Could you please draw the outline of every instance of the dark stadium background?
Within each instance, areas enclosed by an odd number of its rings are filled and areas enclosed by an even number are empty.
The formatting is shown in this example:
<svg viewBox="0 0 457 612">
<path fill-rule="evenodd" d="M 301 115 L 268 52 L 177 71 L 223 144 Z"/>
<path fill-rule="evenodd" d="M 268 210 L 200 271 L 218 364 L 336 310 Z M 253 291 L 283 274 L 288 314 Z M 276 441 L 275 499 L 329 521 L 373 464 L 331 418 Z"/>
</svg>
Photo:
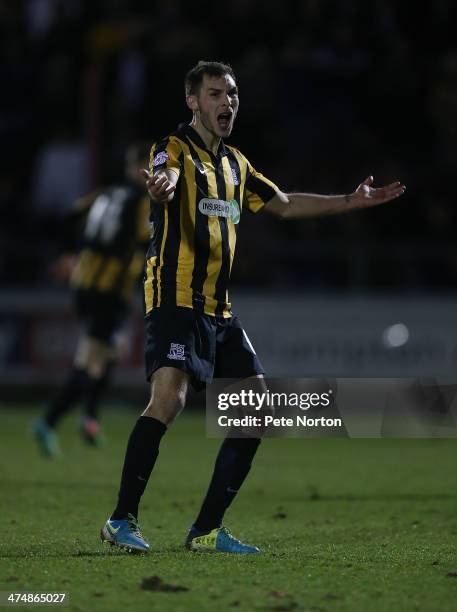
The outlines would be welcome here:
<svg viewBox="0 0 457 612">
<path fill-rule="evenodd" d="M 68 327 L 68 292 L 51 278 L 50 266 L 62 249 L 62 224 L 74 198 L 121 175 L 124 148 L 133 140 L 156 139 L 190 118 L 183 96 L 183 73 L 201 58 L 231 62 L 237 75 L 240 89 L 240 112 L 231 140 L 256 167 L 287 191 L 349 192 L 370 173 L 378 184 L 399 179 L 407 185 L 406 196 L 378 209 L 331 218 L 280 223 L 267 215 L 244 215 L 232 279 L 235 294 L 251 296 L 241 313 L 248 321 L 263 312 L 266 295 L 270 301 L 270 311 L 281 298 L 282 310 L 321 311 L 322 299 L 328 308 L 326 321 L 336 322 L 345 304 L 355 320 L 370 310 L 385 314 L 387 305 L 399 302 L 418 308 L 419 331 L 440 323 L 442 336 L 450 335 L 457 274 L 455 170 L 457 162 L 457 52 L 455 38 L 456 6 L 451 0 L 437 0 L 412 11 L 412 4 L 384 0 L 370 1 L 290 0 L 279 3 L 237 0 L 222 4 L 214 2 L 98 0 L 0 0 L 1 91 L 0 124 L 1 152 L 0 179 L 1 383 L 61 380 L 58 367 L 70 362 L 75 331 Z M 129 363 L 141 380 L 141 314 L 138 306 L 133 353 Z M 410 323 L 394 311 L 381 322 L 376 338 L 381 339 L 383 324 Z M 454 356 L 456 342 L 451 345 L 425 347 Z M 265 339 L 261 328 L 252 332 L 257 344 Z M 301 370 L 303 376 L 313 370 L 308 360 Z M 388 302 L 376 302 L 380 291 Z M 307 311 L 305 324 L 314 325 Z M 294 336 L 293 326 L 282 335 Z M 357 375 L 357 359 L 351 372 Z"/>
<path fill-rule="evenodd" d="M 436 379 L 454 382 L 457 369 L 457 247 L 456 243 L 457 93 L 457 3 L 450 0 L 417 3 L 394 0 L 199 0 L 0 0 L 0 605 L 9 591 L 68 592 L 71 612 L 123 610 L 173 612 L 180 610 L 317 610 L 363 612 L 455 610 L 457 529 L 455 456 L 456 384 L 437 388 Z M 241 494 L 229 510 L 226 523 L 241 540 L 258 545 L 266 554 L 250 559 L 227 555 L 191 555 L 182 548 L 183 538 L 207 485 L 220 441 L 205 432 L 204 395 L 189 398 L 194 410 L 185 410 L 161 447 L 158 465 L 141 505 L 141 525 L 154 553 L 144 558 L 103 550 L 97 535 L 115 502 L 127 438 L 149 392 L 143 373 L 143 321 L 140 286 L 128 330 L 129 348 L 100 411 L 107 444 L 101 451 L 84 446 L 78 434 L 82 416 L 75 412 L 57 429 L 63 456 L 53 462 L 40 457 L 32 436 L 32 425 L 66 378 L 79 332 L 68 288 L 52 279 L 52 265 L 66 248 L 65 219 L 75 198 L 122 175 L 124 148 L 134 140 L 155 140 L 191 118 L 184 101 L 183 74 L 200 59 L 230 61 L 239 80 L 240 111 L 230 143 L 240 148 L 253 165 L 285 190 L 346 194 L 372 173 L 378 185 L 399 179 L 407 185 L 405 196 L 378 209 L 304 221 L 281 222 L 264 214 L 242 216 L 233 275 L 232 302 L 270 376 L 318 378 L 319 392 L 346 378 L 413 378 L 409 400 L 417 406 L 418 425 L 404 424 L 386 401 L 385 420 L 378 419 L 379 395 L 360 403 L 380 429 L 364 441 L 363 419 L 344 419 L 352 439 L 324 439 L 309 429 L 306 439 L 266 439 Z"/>
</svg>

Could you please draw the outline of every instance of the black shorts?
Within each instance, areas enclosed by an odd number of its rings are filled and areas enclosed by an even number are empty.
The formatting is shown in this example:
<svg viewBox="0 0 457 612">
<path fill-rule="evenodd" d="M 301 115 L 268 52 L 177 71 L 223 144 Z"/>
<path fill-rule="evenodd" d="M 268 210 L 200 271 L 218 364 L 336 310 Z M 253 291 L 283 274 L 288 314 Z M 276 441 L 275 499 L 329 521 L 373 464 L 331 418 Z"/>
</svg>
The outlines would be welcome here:
<svg viewBox="0 0 457 612">
<path fill-rule="evenodd" d="M 189 373 L 194 389 L 200 390 L 213 378 L 234 378 L 241 379 L 265 373 L 263 368 L 237 316 L 227 317 L 206 315 L 186 307 L 163 307 L 152 310 L 146 317 L 146 344 L 145 351 L 146 373 L 148 381 L 156 370 L 162 367 L 173 367 Z"/>
<path fill-rule="evenodd" d="M 86 334 L 90 337 L 111 345 L 115 344 L 115 337 L 121 330 L 125 322 L 128 312 L 128 307 L 125 302 L 115 297 L 90 291 L 76 290 L 74 294 L 75 305 L 78 316 L 82 322 Z"/>
</svg>

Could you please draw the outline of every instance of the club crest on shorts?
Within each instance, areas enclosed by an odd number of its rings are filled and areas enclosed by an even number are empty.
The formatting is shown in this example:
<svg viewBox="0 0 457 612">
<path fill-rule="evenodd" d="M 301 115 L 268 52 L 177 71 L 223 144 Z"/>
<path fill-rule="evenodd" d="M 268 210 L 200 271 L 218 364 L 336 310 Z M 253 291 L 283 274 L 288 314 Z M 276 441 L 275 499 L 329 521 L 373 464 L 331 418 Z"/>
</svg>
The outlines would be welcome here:
<svg viewBox="0 0 457 612">
<path fill-rule="evenodd" d="M 178 360 L 185 360 L 185 345 L 180 344 L 176 343 L 171 343 L 169 352 L 167 356 L 169 359 Z"/>
</svg>

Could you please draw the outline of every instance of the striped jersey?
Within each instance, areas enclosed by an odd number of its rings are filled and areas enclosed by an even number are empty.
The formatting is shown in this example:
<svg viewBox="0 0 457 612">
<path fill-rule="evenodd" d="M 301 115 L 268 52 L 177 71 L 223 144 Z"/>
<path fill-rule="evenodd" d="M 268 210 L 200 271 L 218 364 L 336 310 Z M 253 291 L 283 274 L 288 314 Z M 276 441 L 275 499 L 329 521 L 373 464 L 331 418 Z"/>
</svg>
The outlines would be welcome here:
<svg viewBox="0 0 457 612">
<path fill-rule="evenodd" d="M 71 284 L 73 288 L 111 296 L 122 301 L 129 301 L 144 269 L 144 259 L 150 236 L 149 223 L 149 200 L 144 190 L 131 182 L 108 187 L 95 198 L 88 212 L 84 228 L 83 245 L 71 278 Z"/>
<path fill-rule="evenodd" d="M 151 202 L 151 218 L 154 229 L 147 256 L 144 285 L 146 314 L 155 308 L 168 305 L 187 307 L 211 315 L 231 316 L 231 306 L 228 295 L 228 284 L 235 251 L 236 239 L 242 213 L 245 209 L 256 213 L 279 191 L 276 185 L 255 170 L 241 152 L 221 141 L 216 155 L 208 149 L 199 135 L 190 125 L 181 125 L 176 132 L 155 144 L 151 149 L 150 168 L 154 173 L 166 169 L 174 171 L 179 177 L 173 199 L 165 205 Z"/>
</svg>

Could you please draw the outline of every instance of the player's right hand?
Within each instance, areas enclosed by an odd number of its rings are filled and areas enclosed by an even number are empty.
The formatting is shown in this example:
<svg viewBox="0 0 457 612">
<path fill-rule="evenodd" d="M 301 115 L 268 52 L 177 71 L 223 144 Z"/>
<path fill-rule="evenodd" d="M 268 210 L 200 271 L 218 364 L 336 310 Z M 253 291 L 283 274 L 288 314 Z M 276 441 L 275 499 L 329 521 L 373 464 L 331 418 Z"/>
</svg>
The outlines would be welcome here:
<svg viewBox="0 0 457 612">
<path fill-rule="evenodd" d="M 158 203 L 163 204 L 170 202 L 172 200 L 176 186 L 173 182 L 169 180 L 165 174 L 161 173 L 155 175 L 145 169 L 141 169 L 140 172 L 146 182 L 146 184 L 149 194 L 153 200 Z"/>
<path fill-rule="evenodd" d="M 65 283 L 69 281 L 77 260 L 77 256 L 72 253 L 67 253 L 60 256 L 50 267 L 50 273 L 53 278 L 57 281 L 61 283 Z"/>
</svg>

